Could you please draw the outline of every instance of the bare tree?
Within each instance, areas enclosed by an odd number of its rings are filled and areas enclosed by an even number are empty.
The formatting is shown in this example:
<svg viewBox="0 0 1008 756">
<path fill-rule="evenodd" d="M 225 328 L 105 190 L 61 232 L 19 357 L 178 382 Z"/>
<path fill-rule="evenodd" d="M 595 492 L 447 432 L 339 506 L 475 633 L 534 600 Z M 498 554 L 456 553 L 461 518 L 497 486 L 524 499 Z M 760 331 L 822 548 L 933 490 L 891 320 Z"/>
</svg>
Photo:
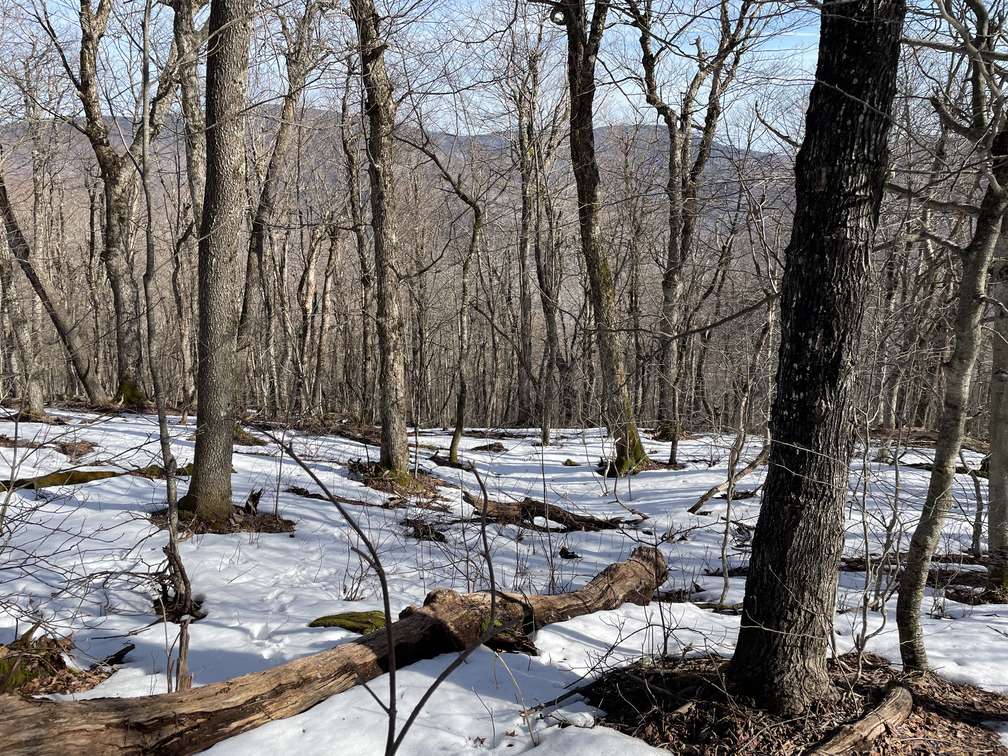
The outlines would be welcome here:
<svg viewBox="0 0 1008 756">
<path fill-rule="evenodd" d="M 18 396 L 20 401 L 19 416 L 24 421 L 40 421 L 46 419 L 37 344 L 19 294 L 14 286 L 14 259 L 4 233 L 0 245 L 0 297 L 8 315 L 19 365 L 17 377 L 19 386 Z"/>
<path fill-rule="evenodd" d="M 396 477 L 407 474 L 409 458 L 406 422 L 405 341 L 400 289 L 399 257 L 395 210 L 395 185 L 393 173 L 393 134 L 396 108 L 384 59 L 387 44 L 381 35 L 381 20 L 372 0 L 351 0 L 351 13 L 358 32 L 362 79 L 366 94 L 367 140 L 371 194 L 372 225 L 377 285 L 377 323 L 380 364 L 379 374 L 381 437 L 380 467 Z"/>
<path fill-rule="evenodd" d="M 743 0 L 735 13 L 729 0 L 722 0 L 718 8 L 716 47 L 713 51 L 705 50 L 700 36 L 696 40 L 696 69 L 674 104 L 664 98 L 658 77 L 659 59 L 668 56 L 690 29 L 688 23 L 676 38 L 668 38 L 656 18 L 652 0 L 628 0 L 627 11 L 634 26 L 640 33 L 642 84 L 647 102 L 662 117 L 668 136 L 668 170 L 665 190 L 668 207 L 668 237 L 662 280 L 662 300 L 660 317 L 658 386 L 659 390 L 658 420 L 671 441 L 670 464 L 676 464 L 680 420 L 679 395 L 686 340 L 675 338 L 682 321 L 686 266 L 690 258 L 699 212 L 698 195 L 701 179 L 709 161 L 722 111 L 725 90 L 734 79 L 743 55 L 752 45 L 766 23 L 755 0 Z M 694 119 L 703 104 L 699 100 L 706 85 L 706 96 L 702 125 L 695 124 Z"/>
<path fill-rule="evenodd" d="M 306 0 L 303 10 L 292 25 L 283 13 L 279 12 L 279 24 L 285 43 L 284 55 L 287 74 L 287 88 L 283 96 L 276 133 L 252 219 L 238 334 L 239 362 L 244 366 L 251 336 L 252 320 L 251 315 L 252 299 L 259 277 L 257 273 L 263 270 L 267 244 L 279 212 L 280 195 L 288 174 L 291 150 L 295 145 L 298 123 L 297 110 L 303 96 L 307 77 L 313 66 L 318 63 L 320 52 L 318 40 L 317 21 L 323 6 L 315 0 Z M 298 389 L 304 399 L 304 375 Z M 264 295 L 266 291 L 265 282 L 260 281 Z M 306 271 L 313 267 L 306 265 Z"/>
<path fill-rule="evenodd" d="M 983 169 L 987 183 L 969 244 L 961 250 L 962 270 L 953 327 L 956 342 L 943 370 L 945 388 L 933 466 L 921 517 L 913 533 L 900 582 L 897 610 L 901 660 L 907 669 L 929 669 L 920 614 L 928 573 L 947 513 L 953 502 L 953 484 L 964 435 L 971 387 L 982 342 L 980 324 L 987 303 L 986 288 L 988 272 L 1002 229 L 1003 219 L 1008 206 L 1008 118 L 1001 93 L 1004 81 L 994 56 L 1000 35 L 998 22 L 991 19 L 983 3 L 964 4 L 960 17 L 945 0 L 939 0 L 937 7 L 944 22 L 961 41 L 968 56 L 970 107 L 965 118 L 957 117 L 948 101 L 936 96 L 931 101 L 947 128 L 968 140 L 985 159 Z M 993 466 L 1000 476 L 1000 461 Z"/>
<path fill-rule="evenodd" d="M 100 0 L 94 9 L 88 0 L 81 0 L 79 17 L 81 35 L 78 65 L 74 68 L 60 44 L 59 35 L 43 5 L 38 20 L 57 48 L 62 62 L 82 105 L 85 118 L 81 128 L 90 143 L 100 171 L 104 193 L 104 211 L 102 259 L 112 291 L 116 326 L 117 388 L 115 398 L 129 405 L 143 405 L 148 400 L 142 384 L 142 343 L 139 292 L 132 267 L 131 236 L 135 219 L 139 185 L 136 167 L 139 162 L 142 141 L 138 129 L 123 154 L 113 145 L 110 124 L 103 107 L 102 79 L 99 63 L 103 41 L 113 9 L 113 0 Z M 176 49 L 174 42 L 148 109 L 152 140 L 163 126 L 174 99 L 176 87 Z"/>
<path fill-rule="evenodd" d="M 835 696 L 824 662 L 836 604 L 837 574 L 843 539 L 843 505 L 847 493 L 849 460 L 853 449 L 852 396 L 854 369 L 866 291 L 868 254 L 872 246 L 888 165 L 889 113 L 895 92 L 899 44 L 906 7 L 903 0 L 827 0 L 822 9 L 818 66 L 806 116 L 806 133 L 795 167 L 796 208 L 781 291 L 781 341 L 771 423 L 772 434 L 769 468 L 753 544 L 737 650 L 727 670 L 730 687 L 779 712 L 803 712 L 817 701 Z"/>
<path fill-rule="evenodd" d="M 199 248 L 199 326 L 197 391 L 199 404 L 193 474 L 185 505 L 209 520 L 225 520 L 232 512 L 231 465 L 236 417 L 235 377 L 238 321 L 236 281 L 245 210 L 245 131 L 242 113 L 245 106 L 252 18 L 255 5 L 253 0 L 211 0 L 206 80 L 207 172 Z"/>
<path fill-rule="evenodd" d="M 571 160 L 578 193 L 578 210 L 582 253 L 588 274 L 603 383 L 602 409 L 604 422 L 615 439 L 616 453 L 611 471 L 619 475 L 630 473 L 647 458 L 636 427 L 627 386 L 627 379 L 620 337 L 620 319 L 616 307 L 614 286 L 607 252 L 602 236 L 600 212 L 601 206 L 599 171 L 596 155 L 593 112 L 596 87 L 595 69 L 610 4 L 609 0 L 596 0 L 589 20 L 585 0 L 562 0 L 548 3 L 552 9 L 552 20 L 566 30 L 568 49 L 568 73 L 571 103 L 570 118 L 570 144 Z"/>
<path fill-rule="evenodd" d="M 90 358 L 87 353 L 79 331 L 61 303 L 58 295 L 51 283 L 36 268 L 28 241 L 21 229 L 13 210 L 2 174 L 0 174 L 0 214 L 3 218 L 7 244 L 43 305 L 69 355 L 75 372 L 93 405 L 100 406 L 108 402 L 108 396 L 102 387 Z"/>
</svg>

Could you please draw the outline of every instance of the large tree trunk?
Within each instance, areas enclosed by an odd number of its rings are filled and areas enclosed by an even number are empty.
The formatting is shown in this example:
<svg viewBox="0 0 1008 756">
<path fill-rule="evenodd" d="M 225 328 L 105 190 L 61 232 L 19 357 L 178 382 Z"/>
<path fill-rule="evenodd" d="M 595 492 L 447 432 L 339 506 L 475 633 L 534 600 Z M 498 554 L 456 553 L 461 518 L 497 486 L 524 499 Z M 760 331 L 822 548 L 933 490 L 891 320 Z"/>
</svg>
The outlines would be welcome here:
<svg viewBox="0 0 1008 756">
<path fill-rule="evenodd" d="M 190 754 L 276 719 L 293 716 L 332 696 L 387 672 L 388 662 L 388 634 L 384 627 L 356 641 L 265 671 L 201 687 L 190 692 L 122 699 L 97 699 L 75 702 L 55 702 L 0 695 L 0 751 L 7 756 L 89 756 L 93 754 Z M 584 588 L 567 594 L 541 595 L 497 594 L 497 615 L 503 623 L 516 619 L 520 633 L 530 633 L 548 624 L 594 612 L 616 608 L 627 602 L 645 605 L 667 577 L 667 566 L 658 549 L 638 546 L 626 562 L 610 565 Z M 490 607 L 490 593 L 483 592 L 465 595 L 442 589 L 429 594 L 422 608 L 408 607 L 391 627 L 397 668 L 472 646 L 486 630 Z"/>
<path fill-rule="evenodd" d="M 581 246 L 590 284 L 591 301 L 595 319 L 596 337 L 603 380 L 602 411 L 604 421 L 616 444 L 615 474 L 630 473 L 647 458 L 634 421 L 622 348 L 619 337 L 620 323 L 616 307 L 613 279 L 601 229 L 601 206 L 599 169 L 595 149 L 593 111 L 595 88 L 595 66 L 609 5 L 608 0 L 596 0 L 589 23 L 584 0 L 564 0 L 555 4 L 554 19 L 565 26 L 568 45 L 568 73 L 571 97 L 570 128 L 570 146 L 572 166 L 577 187 Z"/>
<path fill-rule="evenodd" d="M 401 302 L 393 168 L 393 138 L 395 105 L 384 59 L 385 43 L 378 28 L 380 20 L 372 0 L 351 0 L 351 12 L 358 31 L 363 82 L 366 93 L 365 111 L 368 118 L 368 149 L 375 265 L 377 274 L 377 322 L 380 369 L 379 373 L 381 438 L 380 468 L 396 476 L 407 474 L 409 458 L 406 418 L 407 397 L 405 378 L 405 328 Z"/>
<path fill-rule="evenodd" d="M 231 466 L 235 420 L 235 377 L 237 338 L 237 263 L 245 211 L 245 153 L 243 109 L 245 105 L 251 27 L 254 8 L 254 0 L 212 0 L 210 15 L 210 32 L 207 63 L 207 173 L 199 247 L 198 293 L 199 311 L 198 373 L 197 377 L 198 407 L 193 477 L 185 505 L 206 519 L 221 520 L 232 514 Z"/>
<path fill-rule="evenodd" d="M 887 142 L 905 3 L 901 0 L 827 0 L 822 13 L 818 68 L 808 107 L 804 142 L 796 161 L 796 209 L 781 292 L 781 339 L 776 396 L 772 407 L 769 469 L 753 544 L 737 650 L 727 672 L 731 688 L 778 712 L 800 712 L 834 694 L 825 663 L 835 608 L 849 462 L 853 446 L 851 407 L 855 363 L 866 289 L 868 265 L 888 164 Z"/>
</svg>

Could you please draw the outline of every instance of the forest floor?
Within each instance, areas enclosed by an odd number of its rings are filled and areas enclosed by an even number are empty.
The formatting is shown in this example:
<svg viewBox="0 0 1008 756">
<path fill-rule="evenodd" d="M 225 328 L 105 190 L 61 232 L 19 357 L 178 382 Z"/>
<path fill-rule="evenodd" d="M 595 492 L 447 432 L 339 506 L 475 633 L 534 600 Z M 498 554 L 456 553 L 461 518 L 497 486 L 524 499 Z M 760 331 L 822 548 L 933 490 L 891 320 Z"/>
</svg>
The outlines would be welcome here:
<svg viewBox="0 0 1008 756">
<path fill-rule="evenodd" d="M 898 468 L 877 460 L 877 444 L 859 450 L 853 463 L 835 634 L 837 683 L 845 693 L 836 707 L 803 720 L 779 721 L 730 701 L 718 691 L 718 671 L 733 651 L 739 616 L 712 609 L 741 602 L 763 470 L 738 483 L 754 495 L 731 504 L 715 496 L 695 514 L 687 512 L 709 488 L 725 481 L 731 436 L 704 436 L 680 441 L 681 471 L 658 467 L 618 481 L 599 476 L 596 467 L 613 449 L 594 429 L 558 429 L 547 447 L 533 431 L 471 432 L 463 439 L 461 457 L 478 470 L 494 503 L 547 502 L 546 516 L 507 517 L 487 528 L 496 582 L 503 590 L 548 593 L 574 589 L 642 543 L 658 546 L 670 566 L 669 579 L 649 607 L 631 605 L 547 626 L 534 635 L 536 656 L 478 651 L 456 670 L 417 719 L 399 752 L 408 754 L 492 750 L 520 753 L 542 744 L 549 754 L 655 754 L 654 745 L 682 754 L 798 754 L 871 705 L 894 678 L 910 687 L 916 702 L 909 720 L 876 742 L 875 754 L 1008 753 L 1008 600 L 983 588 L 984 562 L 968 556 L 976 504 L 973 479 L 961 474 L 922 617 L 934 675 L 908 679 L 899 671 L 893 595 L 899 547 L 882 554 L 884 543 L 907 545 L 927 487 L 928 448 L 897 449 Z M 57 655 L 99 684 L 84 693 L 68 687 L 62 697 L 133 696 L 168 691 L 179 628 L 159 621 L 158 600 L 166 535 L 158 519 L 165 502 L 155 417 L 54 410 L 63 424 L 0 424 L 0 499 L 6 530 L 0 549 L 0 644 L 9 644 L 29 631 L 59 642 Z M 357 637 L 347 629 L 308 627 L 318 616 L 381 609 L 378 581 L 359 553 L 361 542 L 309 475 L 258 428 L 247 428 L 265 444 L 235 446 L 235 521 L 229 532 L 187 529 L 180 551 L 205 617 L 190 626 L 189 666 L 197 686 L 272 667 Z M 398 488 L 370 478 L 370 465 L 377 457 L 374 431 L 352 429 L 343 436 L 336 424 L 295 430 L 271 425 L 268 432 L 293 448 L 373 541 L 389 579 L 393 615 L 440 587 L 469 592 L 487 586 L 487 569 L 480 556 L 479 484 L 473 471 L 444 465 L 450 432 L 424 429 L 411 436 L 414 463 L 423 484 Z M 332 697 L 309 711 L 221 742 L 209 754 L 330 753 L 383 753 L 387 718 L 373 695 L 388 700 L 388 678 Z M 399 725 L 451 658 L 441 657 L 412 665 L 398 674 Z M 194 423 L 172 423 L 172 446 L 181 467 L 192 461 Z M 648 440 L 645 447 L 657 462 L 667 460 L 669 444 Z M 866 637 L 861 676 L 850 653 Z M 741 466 L 760 452 L 759 438 L 746 445 Z M 239 512 L 253 496 L 257 513 Z M 966 462 L 978 467 L 981 455 L 970 452 Z M 865 596 L 877 609 L 860 612 Z"/>
</svg>

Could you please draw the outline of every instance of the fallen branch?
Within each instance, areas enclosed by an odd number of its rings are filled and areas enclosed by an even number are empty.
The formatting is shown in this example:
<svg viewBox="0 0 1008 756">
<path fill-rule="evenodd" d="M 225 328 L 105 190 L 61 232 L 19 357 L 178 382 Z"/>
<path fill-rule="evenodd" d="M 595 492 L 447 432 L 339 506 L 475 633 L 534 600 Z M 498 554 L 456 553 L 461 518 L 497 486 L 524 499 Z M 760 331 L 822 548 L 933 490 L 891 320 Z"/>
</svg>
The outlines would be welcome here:
<svg viewBox="0 0 1008 756">
<path fill-rule="evenodd" d="M 389 648 L 384 628 L 354 641 L 271 669 L 179 693 L 119 699 L 105 698 L 63 703 L 0 695 L 0 752 L 8 756 L 67 756 L 96 754 L 192 754 L 265 723 L 298 714 L 336 694 L 386 673 Z M 625 603 L 646 604 L 667 576 L 667 564 L 656 548 L 638 546 L 627 561 L 610 565 L 581 590 L 557 595 L 498 594 L 498 619 L 505 626 L 517 621 L 525 634 L 549 624 L 594 612 L 616 608 Z M 463 595 L 443 589 L 430 592 L 422 608 L 408 607 L 392 626 L 397 667 L 470 647 L 486 630 L 491 598 L 489 591 Z"/>
<path fill-rule="evenodd" d="M 735 482 L 748 475 L 767 462 L 769 455 L 769 445 L 765 445 L 756 458 L 749 463 L 741 470 L 736 473 L 734 477 Z M 728 488 L 729 483 L 726 481 L 713 487 L 701 496 L 697 503 L 690 507 L 688 513 L 696 514 L 710 499 Z"/>
<path fill-rule="evenodd" d="M 490 523 L 522 525 L 536 531 L 547 531 L 550 527 L 548 523 L 557 523 L 565 532 L 578 531 L 595 531 L 619 528 L 624 522 L 618 517 L 606 519 L 574 513 L 554 504 L 548 505 L 542 501 L 528 497 L 518 502 L 499 502 L 486 499 L 486 519 Z M 467 492 L 463 491 L 463 499 L 478 511 L 482 509 L 483 503 L 477 501 Z M 535 522 L 538 517 L 546 521 L 547 525 L 540 525 Z"/>
<path fill-rule="evenodd" d="M 805 756 L 840 756 L 868 749 L 872 742 L 888 729 L 892 729 L 903 723 L 910 715 L 913 705 L 913 697 L 908 688 L 900 686 L 892 689 L 879 706 L 854 723 L 841 727 L 839 731 L 825 742 L 807 752 Z"/>
</svg>

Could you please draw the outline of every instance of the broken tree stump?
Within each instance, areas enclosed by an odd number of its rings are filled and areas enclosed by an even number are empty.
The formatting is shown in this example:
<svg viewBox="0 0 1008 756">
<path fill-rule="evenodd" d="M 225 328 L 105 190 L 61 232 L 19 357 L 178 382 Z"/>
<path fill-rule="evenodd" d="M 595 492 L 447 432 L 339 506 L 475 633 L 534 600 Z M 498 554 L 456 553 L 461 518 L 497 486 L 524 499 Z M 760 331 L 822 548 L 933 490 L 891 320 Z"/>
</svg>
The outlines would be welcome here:
<svg viewBox="0 0 1008 756">
<path fill-rule="evenodd" d="M 544 502 L 526 496 L 521 502 L 501 502 L 485 499 L 487 521 L 505 525 L 510 524 L 521 525 L 535 531 L 546 531 L 550 526 L 539 525 L 535 522 L 536 518 L 555 523 L 563 528 L 564 532 L 579 531 L 595 532 L 600 530 L 617 529 L 624 523 L 619 517 L 605 519 L 575 513 L 553 504 L 548 505 Z M 476 499 L 467 492 L 463 491 L 463 499 L 478 512 L 483 511 L 483 501 Z"/>
<path fill-rule="evenodd" d="M 913 698 L 909 688 L 899 686 L 893 688 L 878 706 L 854 723 L 841 727 L 839 731 L 823 743 L 807 752 L 805 756 L 840 756 L 867 749 L 881 735 L 888 729 L 892 729 L 903 723 L 910 715 L 913 705 Z"/>
<path fill-rule="evenodd" d="M 192 754 L 265 723 L 298 714 L 336 694 L 373 679 L 388 671 L 388 648 L 385 628 L 334 648 L 264 671 L 181 692 L 133 698 L 101 698 L 68 703 L 0 695 L 0 752 L 6 756 L 88 756 L 92 754 Z M 667 576 L 667 565 L 657 548 L 637 547 L 627 561 L 610 565 L 583 588 L 567 594 L 529 595 L 498 593 L 498 617 L 502 623 L 519 617 L 526 633 L 549 624 L 598 611 L 616 608 L 627 602 L 646 604 Z M 397 667 L 470 647 L 484 633 L 488 622 L 491 596 L 487 591 L 464 595 L 439 588 L 428 595 L 422 607 L 407 607 L 392 626 Z"/>
</svg>

